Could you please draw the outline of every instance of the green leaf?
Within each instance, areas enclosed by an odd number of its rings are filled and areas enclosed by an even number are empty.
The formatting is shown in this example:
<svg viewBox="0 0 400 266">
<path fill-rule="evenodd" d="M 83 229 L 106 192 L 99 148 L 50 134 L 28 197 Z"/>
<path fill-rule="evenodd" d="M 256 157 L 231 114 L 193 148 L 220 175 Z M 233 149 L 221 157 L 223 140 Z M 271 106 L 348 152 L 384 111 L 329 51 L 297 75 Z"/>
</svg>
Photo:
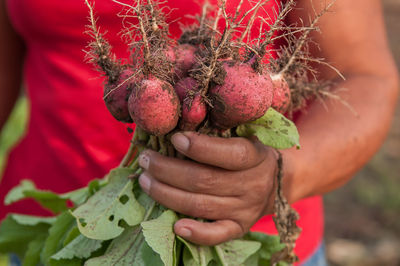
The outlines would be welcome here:
<svg viewBox="0 0 400 266">
<path fill-rule="evenodd" d="M 73 227 L 72 227 L 68 233 L 67 233 L 63 242 L 63 247 L 65 247 L 67 245 L 73 240 L 80 235 L 81 235 L 79 229 L 77 225 Z"/>
<path fill-rule="evenodd" d="M 148 245 L 146 241 L 145 242 L 144 240 L 143 245 L 141 248 L 141 255 L 140 255 L 143 262 L 143 265 L 148 266 L 146 265 L 157 266 L 164 266 L 164 264 L 159 255 L 160 254 L 155 253 L 155 251 Z"/>
<path fill-rule="evenodd" d="M 177 235 L 177 239 L 185 245 L 185 248 L 183 252 L 183 262 L 185 266 L 207 266 L 214 258 L 213 251 L 212 253 L 211 247 L 207 246 L 201 246 L 193 244 L 190 242 L 178 236 Z"/>
<path fill-rule="evenodd" d="M 45 265 L 54 266 L 82 266 L 83 264 L 83 260 L 81 259 L 72 259 L 70 260 L 64 259 L 60 260 L 49 260 L 51 261 L 47 264 Z"/>
<path fill-rule="evenodd" d="M 193 255 L 187 247 L 184 247 L 182 259 L 183 261 L 183 265 L 186 266 L 200 266 L 200 263 L 194 259 Z M 199 258 L 197 257 L 196 257 L 197 259 Z"/>
<path fill-rule="evenodd" d="M 175 234 L 173 230 L 173 226 L 177 219 L 176 213 L 171 210 L 168 210 L 161 214 L 158 218 L 148 221 L 142 222 L 141 225 L 143 229 L 143 234 L 147 243 L 153 250 L 159 254 L 165 266 L 173 266 L 174 262 L 173 258 L 174 250 L 175 238 Z"/>
<path fill-rule="evenodd" d="M 35 190 L 36 188 L 34 184 L 34 183 L 29 180 L 22 180 L 20 184 L 21 185 L 19 185 L 15 187 L 11 190 L 9 192 L 6 196 L 4 202 L 5 205 L 9 205 L 10 204 L 25 198 L 27 197 L 24 194 L 25 191 Z"/>
<path fill-rule="evenodd" d="M 150 265 L 155 266 L 162 266 L 163 264 L 158 254 L 153 251 L 147 244 L 145 240 L 140 226 L 135 226 L 135 227 L 126 229 L 122 234 L 112 241 L 109 247 L 104 255 L 86 261 L 85 266 L 107 266 L 111 265 L 116 266 L 124 266 L 129 265 L 142 266 L 146 266 Z"/>
<path fill-rule="evenodd" d="M 249 262 L 245 265 L 252 265 L 269 266 L 270 264 L 270 260 L 273 254 L 281 250 L 285 247 L 285 245 L 280 243 L 280 239 L 278 236 L 268 235 L 258 232 L 248 232 L 242 239 L 257 241 L 261 243 L 261 249 L 257 253 L 258 257 L 258 261 L 257 264 L 252 264 Z"/>
<path fill-rule="evenodd" d="M 177 235 L 177 239 L 184 244 L 185 248 L 183 255 L 184 266 L 185 265 L 200 265 L 200 259 L 198 250 L 198 246 L 195 245 L 178 236 Z"/>
<path fill-rule="evenodd" d="M 79 235 L 67 245 L 51 257 L 51 258 L 56 260 L 65 259 L 81 258 L 84 259 L 89 258 L 93 252 L 101 248 L 102 246 L 102 242 L 103 241 L 99 240 L 90 239 L 82 235 Z"/>
<path fill-rule="evenodd" d="M 241 240 L 233 240 L 228 242 L 218 245 L 214 247 L 216 251 L 218 258 L 222 265 L 242 265 L 248 258 L 259 250 L 261 246 L 261 243 L 255 241 Z"/>
<path fill-rule="evenodd" d="M 43 223 L 51 225 L 56 221 L 56 217 L 45 217 L 33 216 L 16 214 L 12 214 L 11 216 L 18 224 L 23 225 L 33 226 Z"/>
<path fill-rule="evenodd" d="M 96 179 L 91 181 L 88 186 L 69 192 L 61 194 L 57 194 L 50 191 L 44 190 L 38 190 L 32 181 L 28 180 L 22 180 L 20 184 L 12 189 L 5 198 L 4 203 L 8 205 L 21 200 L 28 198 L 32 198 L 39 202 L 43 207 L 49 209 L 54 212 L 57 213 L 67 210 L 67 200 L 72 201 L 75 205 L 79 205 L 83 203 L 92 195 L 98 190 L 106 184 L 106 180 L 100 180 Z"/>
<path fill-rule="evenodd" d="M 35 266 L 39 264 L 40 262 L 40 254 L 44 245 L 47 235 L 45 234 L 41 234 L 35 239 L 29 243 L 28 248 L 25 254 L 22 265 L 25 266 Z"/>
<path fill-rule="evenodd" d="M 255 136 L 265 145 L 278 149 L 283 149 L 290 148 L 294 146 L 300 147 L 299 140 L 299 135 L 296 127 L 294 123 L 286 118 L 281 114 L 273 109 L 274 108 L 269 108 L 267 112 L 264 115 L 264 116 L 256 120 L 243 125 L 239 125 L 236 130 L 237 135 L 244 137 L 248 137 Z"/>
<path fill-rule="evenodd" d="M 72 201 L 75 205 L 79 205 L 84 203 L 86 201 L 90 194 L 88 190 L 88 187 L 83 187 L 83 188 L 66 193 L 59 195 L 61 199 L 63 199 L 67 200 L 68 199 Z"/>
<path fill-rule="evenodd" d="M 41 256 L 41 259 L 44 264 L 49 264 L 50 258 L 54 254 L 63 247 L 63 242 L 65 238 L 73 227 L 76 226 L 76 222 L 73 216 L 68 212 L 64 212 L 57 217 L 57 219 L 49 229 L 49 235 L 45 242 Z"/>
<path fill-rule="evenodd" d="M 20 185 L 12 189 L 6 197 L 5 200 L 5 204 L 8 205 L 17 201 L 28 198 L 32 198 L 39 202 L 43 207 L 48 209 L 56 213 L 58 213 L 67 210 L 66 199 L 61 198 L 60 196 L 52 192 L 48 191 L 41 190 L 37 190 L 35 186 L 31 181 L 27 180 L 23 180 Z"/>
<path fill-rule="evenodd" d="M 134 172 L 132 169 L 124 168 L 119 168 L 111 171 L 109 175 L 109 183 L 92 196 L 86 203 L 78 207 L 72 214 L 77 220 L 79 229 L 82 234 L 89 238 L 103 240 L 113 239 L 118 236 L 123 232 L 124 228 L 122 224 L 127 224 L 130 226 L 138 225 L 143 219 L 145 210 L 137 201 L 133 192 L 133 182 L 127 177 Z"/>
<path fill-rule="evenodd" d="M 266 265 L 265 262 L 267 261 L 262 260 L 259 255 L 260 254 L 256 253 L 252 255 L 244 262 L 244 266 L 271 266 L 269 262 L 268 261 Z"/>
<path fill-rule="evenodd" d="M 177 240 L 177 238 L 175 238 L 174 248 L 173 252 L 173 256 L 174 266 L 180 266 L 181 264 L 181 260 L 183 249 L 184 247 L 182 242 Z"/>
<path fill-rule="evenodd" d="M 37 238 L 42 235 L 47 235 L 50 225 L 46 223 L 40 222 L 33 225 L 28 225 L 20 224 L 11 216 L 7 216 L 7 218 L 3 220 L 0 226 L 0 253 L 16 253 L 22 257 L 25 253 L 28 247 L 29 243 Z M 29 224 L 30 222 L 23 221 Z"/>
<path fill-rule="evenodd" d="M 12 189 L 5 198 L 5 205 L 8 205 L 23 199 L 29 198 L 33 198 L 38 202 L 45 208 L 57 213 L 67 210 L 67 200 L 70 199 L 74 202 L 77 201 L 81 202 L 82 198 L 88 193 L 84 191 L 86 188 L 61 195 L 49 191 L 43 190 L 38 190 L 33 183 L 29 180 L 22 180 L 20 185 Z"/>
</svg>

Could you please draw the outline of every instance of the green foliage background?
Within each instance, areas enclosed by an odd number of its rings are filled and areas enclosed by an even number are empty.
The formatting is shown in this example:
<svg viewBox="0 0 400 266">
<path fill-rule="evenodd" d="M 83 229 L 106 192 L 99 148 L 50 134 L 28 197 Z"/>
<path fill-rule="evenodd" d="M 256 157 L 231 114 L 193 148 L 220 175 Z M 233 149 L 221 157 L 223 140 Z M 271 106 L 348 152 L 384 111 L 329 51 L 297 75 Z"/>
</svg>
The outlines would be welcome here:
<svg viewBox="0 0 400 266">
<path fill-rule="evenodd" d="M 9 150 L 15 145 L 24 133 L 28 115 L 28 102 L 25 97 L 21 97 L 17 102 L 13 111 L 9 119 L 0 134 L 0 181 L 3 172 Z"/>
</svg>

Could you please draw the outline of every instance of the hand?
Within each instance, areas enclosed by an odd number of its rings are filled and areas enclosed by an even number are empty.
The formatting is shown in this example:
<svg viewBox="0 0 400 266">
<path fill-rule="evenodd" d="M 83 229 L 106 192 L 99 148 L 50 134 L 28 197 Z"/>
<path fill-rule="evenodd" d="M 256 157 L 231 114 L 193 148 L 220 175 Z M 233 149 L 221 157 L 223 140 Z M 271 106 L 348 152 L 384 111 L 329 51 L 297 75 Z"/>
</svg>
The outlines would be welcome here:
<svg viewBox="0 0 400 266">
<path fill-rule="evenodd" d="M 139 182 L 143 190 L 159 203 L 178 212 L 191 216 L 215 221 L 211 222 L 203 222 L 185 218 L 176 222 L 174 228 L 176 234 L 194 243 L 205 245 L 215 245 L 232 239 L 242 237 L 259 218 L 272 211 L 277 156 L 276 152 L 257 141 L 253 141 L 243 138 L 224 138 L 212 137 L 191 132 L 173 134 L 171 140 L 176 149 L 194 161 L 167 157 L 150 150 L 145 151 L 140 155 L 139 164 L 146 170 L 139 178 Z"/>
</svg>

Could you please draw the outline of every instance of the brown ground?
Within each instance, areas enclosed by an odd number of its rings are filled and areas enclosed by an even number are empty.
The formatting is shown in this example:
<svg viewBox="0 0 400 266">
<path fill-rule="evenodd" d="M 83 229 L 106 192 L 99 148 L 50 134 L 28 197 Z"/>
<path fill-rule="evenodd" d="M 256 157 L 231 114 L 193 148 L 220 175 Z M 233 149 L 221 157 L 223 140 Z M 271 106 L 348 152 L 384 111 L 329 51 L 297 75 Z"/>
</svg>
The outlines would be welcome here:
<svg viewBox="0 0 400 266">
<path fill-rule="evenodd" d="M 326 232 L 327 254 L 331 265 L 367 266 L 371 265 L 400 266 L 400 99 L 397 109 L 395 119 L 388 137 L 381 149 L 366 167 L 361 170 L 349 184 L 325 197 L 326 209 Z M 392 51 L 398 66 L 400 69 L 400 0 L 383 0 L 386 24 Z"/>
</svg>

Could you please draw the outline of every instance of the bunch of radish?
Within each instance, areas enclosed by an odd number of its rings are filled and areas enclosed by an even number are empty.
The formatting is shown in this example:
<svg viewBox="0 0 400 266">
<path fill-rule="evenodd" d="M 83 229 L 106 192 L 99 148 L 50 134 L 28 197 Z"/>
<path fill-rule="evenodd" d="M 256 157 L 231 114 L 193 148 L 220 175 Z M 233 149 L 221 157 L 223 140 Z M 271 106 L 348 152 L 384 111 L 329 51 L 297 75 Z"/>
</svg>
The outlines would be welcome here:
<svg viewBox="0 0 400 266">
<path fill-rule="evenodd" d="M 226 2 L 220 3 L 218 16 L 210 17 L 210 7 L 205 6 L 198 26 L 184 32 L 178 42 L 170 39 L 165 18 L 156 2 L 138 2 L 136 6 L 123 5 L 129 15 L 138 18 L 139 26 L 124 30 L 129 32 L 128 36 L 139 36 L 134 43 L 132 58 L 134 62 L 123 66 L 119 65 L 109 50 L 103 51 L 108 45 L 97 30 L 96 25 L 91 26 L 96 40 L 92 43 L 91 55 L 94 62 L 108 78 L 104 92 L 104 100 L 109 111 L 120 122 L 133 122 L 149 134 L 157 136 L 167 135 L 175 130 L 190 130 L 217 134 L 262 117 L 270 107 L 282 113 L 287 112 L 291 102 L 291 93 L 284 72 L 280 72 L 270 64 L 263 64 L 264 59 L 271 57 L 267 49 L 274 31 L 279 28 L 283 18 L 279 18 L 269 30 L 259 36 L 265 39 L 254 46 L 243 43 L 247 33 L 252 28 L 257 12 L 268 1 L 261 1 L 255 4 L 251 10 L 244 12 L 238 7 L 235 17 L 223 17 Z M 249 28 L 240 36 L 234 36 L 235 31 L 245 25 Z M 221 19 L 226 21 L 225 29 L 219 29 L 217 25 Z M 292 1 L 284 7 L 289 10 L 293 5 Z M 103 68 L 104 65 L 113 67 Z"/>
<path fill-rule="evenodd" d="M 267 2 L 262 0 L 255 2 L 249 10 L 242 10 L 242 0 L 232 15 L 226 13 L 226 1 L 222 1 L 215 7 L 205 4 L 195 26 L 191 25 L 184 30 L 180 39 L 176 41 L 170 38 L 165 17 L 158 3 L 148 0 L 129 5 L 112 0 L 122 6 L 125 19 L 135 17 L 139 23 L 135 26 L 123 29 L 126 36 L 135 36 L 130 39 L 132 55 L 130 64 L 121 66 L 109 50 L 109 46 L 97 29 L 92 15 L 92 23 L 91 28 L 95 41 L 91 43 L 91 59 L 107 77 L 104 93 L 104 100 L 109 111 L 119 121 L 128 123 L 135 122 L 138 134 L 134 135 L 133 144 L 141 144 L 132 157 L 126 156 L 125 165 L 137 165 L 137 155 L 143 148 L 150 148 L 168 156 L 179 156 L 169 141 L 171 135 L 177 131 L 195 131 L 205 134 L 223 137 L 256 137 L 264 144 L 277 149 L 299 146 L 297 130 L 292 122 L 282 115 L 290 115 L 295 111 L 302 108 L 307 100 L 318 95 L 318 89 L 325 89 L 318 81 L 309 79 L 310 68 L 305 58 L 310 57 L 307 48 L 309 34 L 313 29 L 320 16 L 316 16 L 308 27 L 295 26 L 292 28 L 285 25 L 284 20 L 296 3 L 291 0 L 281 6 L 275 20 L 268 22 L 260 17 L 259 13 Z M 286 46 L 280 47 L 274 57 L 270 48 L 280 38 L 277 32 L 286 29 Z M 284 243 L 288 246 L 286 261 L 294 261 L 296 257 L 293 252 L 295 238 Z M 251 40 L 251 33 L 256 22 L 261 29 L 257 38 Z M 305 93 L 310 87 L 314 88 L 315 94 Z M 138 166 L 135 172 L 136 177 L 142 172 Z M 107 69 L 103 65 L 112 66 Z M 292 231 L 293 236 L 299 234 Z M 98 52 L 107 47 L 106 51 Z M 278 218 L 282 215 L 277 211 Z M 330 4 L 321 13 L 328 9 Z"/>
<path fill-rule="evenodd" d="M 174 84 L 151 75 L 128 79 L 135 74 L 129 69 L 122 70 L 120 76 L 114 84 L 107 84 L 105 91 L 105 102 L 108 109 L 115 118 L 122 122 L 133 122 L 148 133 L 156 136 L 165 135 L 176 129 L 196 131 L 208 118 L 209 124 L 216 129 L 228 129 L 260 118 L 271 107 L 283 113 L 287 110 L 290 102 L 290 93 L 289 86 L 283 78 L 268 73 L 262 74 L 257 73 L 249 64 L 232 61 L 223 61 L 222 66 L 225 77 L 222 84 L 213 86 L 206 95 L 202 93 L 199 82 L 188 75 L 181 78 Z M 182 51 L 186 58 L 180 61 L 179 54 L 175 55 L 175 73 L 189 73 L 196 62 L 193 47 L 188 46 L 192 51 Z M 177 46 L 178 49 L 187 49 L 187 47 Z"/>
<path fill-rule="evenodd" d="M 295 4 L 294 0 L 286 1 L 277 11 L 275 20 L 268 22 L 259 14 L 268 0 L 254 1 L 250 9 L 242 10 L 242 0 L 233 13 L 229 15 L 226 10 L 227 0 L 221 0 L 217 6 L 204 5 L 196 25 L 189 25 L 178 41 L 170 38 L 168 25 L 161 5 L 153 0 L 133 1 L 132 5 L 110 0 L 121 6 L 125 24 L 130 26 L 123 29 L 123 36 L 127 37 L 132 54 L 125 64 L 114 56 L 110 46 L 98 29 L 92 3 L 85 0 L 89 10 L 89 20 L 88 33 L 93 39 L 87 52 L 90 60 L 106 78 L 103 97 L 106 107 L 114 118 L 124 123 L 135 123 L 136 127 L 130 147 L 120 165 L 100 180 L 95 180 L 85 188 L 59 195 L 46 191 L 38 191 L 30 181 L 25 181 L 7 196 L 6 205 L 27 197 L 32 197 L 55 212 L 62 212 L 54 219 L 44 219 L 37 217 L 10 215 L 0 227 L 0 232 L 42 229 L 40 238 L 22 238 L 20 244 L 25 253 L 24 265 L 138 265 L 261 265 L 275 264 L 282 260 L 293 263 L 297 258 L 293 250 L 300 229 L 295 226 L 298 215 L 286 201 L 278 184 L 275 202 L 275 220 L 280 237 L 251 232 L 242 238 L 211 247 L 201 246 L 190 243 L 174 234 L 173 227 L 180 214 L 161 206 L 140 189 L 137 177 L 143 172 L 138 163 L 139 154 L 146 149 L 152 149 L 164 155 L 184 159 L 174 148 L 170 141 L 171 135 L 178 131 L 193 131 L 219 137 L 256 137 L 264 144 L 276 149 L 284 149 L 299 145 L 299 137 L 295 125 L 286 117 L 303 107 L 307 101 L 320 95 L 319 91 L 327 89 L 325 85 L 310 77 L 312 72 L 307 60 L 310 56 L 307 49 L 309 40 L 308 36 L 323 13 L 329 8 L 330 4 L 307 25 L 286 26 L 284 20 Z M 11 249 L 19 240 L 4 233 L 0 240 L 0 252 L 16 252 Z M 286 45 L 279 47 L 274 56 L 271 51 L 273 44 L 281 37 L 276 33 L 284 28 Z M 281 184 L 282 157 L 278 159 L 277 183 Z M 257 21 L 260 35 L 252 40 L 250 36 Z M 28 249 L 32 245 L 42 244 L 43 249 Z M 135 22 L 126 23 L 133 18 Z"/>
</svg>

